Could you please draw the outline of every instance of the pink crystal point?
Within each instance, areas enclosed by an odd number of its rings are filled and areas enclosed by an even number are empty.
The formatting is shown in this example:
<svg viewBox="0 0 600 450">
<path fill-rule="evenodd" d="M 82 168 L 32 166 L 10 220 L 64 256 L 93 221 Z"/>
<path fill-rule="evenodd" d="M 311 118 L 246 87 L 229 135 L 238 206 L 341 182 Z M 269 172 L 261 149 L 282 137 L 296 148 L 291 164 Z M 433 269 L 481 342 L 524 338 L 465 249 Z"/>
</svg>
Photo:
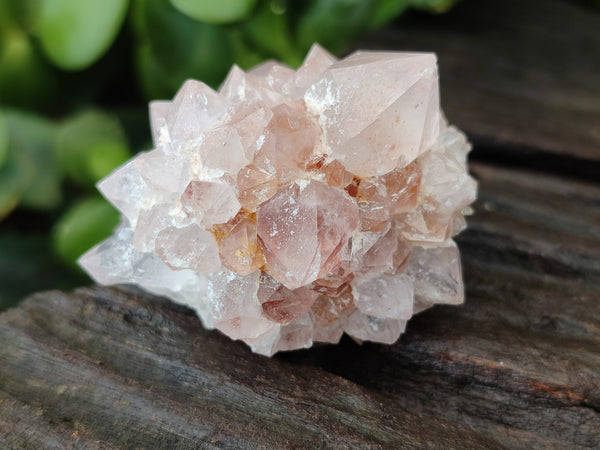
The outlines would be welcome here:
<svg viewBox="0 0 600 450">
<path fill-rule="evenodd" d="M 318 114 L 333 156 L 341 161 L 349 171 L 361 177 L 385 174 L 396 167 L 404 167 L 435 143 L 439 129 L 439 100 L 436 59 L 432 54 L 387 53 L 381 52 L 358 52 L 345 59 L 337 62 L 326 69 L 320 79 L 307 90 L 305 99 L 310 110 Z M 361 114 L 356 114 L 357 104 L 362 109 Z"/>
<path fill-rule="evenodd" d="M 291 289 L 295 289 L 309 284 L 332 270 L 341 263 L 342 253 L 350 237 L 358 225 L 358 207 L 342 190 L 333 188 L 319 181 L 310 181 L 306 183 L 293 183 L 285 187 L 260 206 L 257 212 L 257 220 L 258 236 L 266 258 L 266 266 L 269 273 L 282 284 Z"/>
<path fill-rule="evenodd" d="M 226 224 L 213 229 L 219 243 L 219 253 L 223 266 L 238 274 L 244 275 L 248 275 L 260 269 L 264 264 L 264 258 L 261 250 L 258 244 L 257 228 L 255 219 L 246 214 L 238 214 L 234 219 Z"/>
<path fill-rule="evenodd" d="M 231 338 L 244 340 L 254 351 L 268 356 L 280 351 L 309 347 L 315 342 L 337 343 L 344 332 L 358 340 L 395 343 L 412 315 L 438 303 L 458 304 L 464 300 L 459 251 L 451 238 L 465 227 L 464 217 L 476 195 L 476 183 L 467 173 L 466 156 L 471 147 L 461 132 L 444 121 L 440 109 L 436 55 L 424 53 L 357 52 L 339 61 L 315 44 L 298 71 L 271 61 L 245 72 L 235 65 L 218 92 L 198 81 L 186 81 L 172 101 L 151 102 L 150 111 L 154 150 L 139 155 L 99 183 L 99 188 L 122 214 L 122 222 L 114 235 L 85 254 L 79 261 L 98 283 L 136 283 L 146 289 L 194 308 L 207 328 L 217 328 Z"/>
</svg>

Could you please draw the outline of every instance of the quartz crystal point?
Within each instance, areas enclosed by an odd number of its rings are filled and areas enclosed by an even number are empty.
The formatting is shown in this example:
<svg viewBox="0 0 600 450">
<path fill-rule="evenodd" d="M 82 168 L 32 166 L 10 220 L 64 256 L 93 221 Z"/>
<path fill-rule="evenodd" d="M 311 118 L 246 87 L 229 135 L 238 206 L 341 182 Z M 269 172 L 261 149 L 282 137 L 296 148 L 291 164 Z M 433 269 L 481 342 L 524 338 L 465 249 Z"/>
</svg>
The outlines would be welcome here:
<svg viewBox="0 0 600 450">
<path fill-rule="evenodd" d="M 315 342 L 336 343 L 345 332 L 355 339 L 391 343 L 397 340 L 411 316 L 437 303 L 460 304 L 464 297 L 458 249 L 451 238 L 464 228 L 464 217 L 476 195 L 476 183 L 467 173 L 466 155 L 471 148 L 461 131 L 447 124 L 440 111 L 436 57 L 429 53 L 357 52 L 339 62 L 316 44 L 298 71 L 270 61 L 246 72 L 234 66 L 218 93 L 199 81 L 187 81 L 172 101 L 153 102 L 149 108 L 155 149 L 139 155 L 99 183 L 102 192 L 122 214 L 122 221 L 114 235 L 82 256 L 80 263 L 99 284 L 132 283 L 195 309 L 207 328 L 217 328 L 231 338 L 244 340 L 254 351 L 268 356 L 280 351 L 309 347 Z"/>
</svg>

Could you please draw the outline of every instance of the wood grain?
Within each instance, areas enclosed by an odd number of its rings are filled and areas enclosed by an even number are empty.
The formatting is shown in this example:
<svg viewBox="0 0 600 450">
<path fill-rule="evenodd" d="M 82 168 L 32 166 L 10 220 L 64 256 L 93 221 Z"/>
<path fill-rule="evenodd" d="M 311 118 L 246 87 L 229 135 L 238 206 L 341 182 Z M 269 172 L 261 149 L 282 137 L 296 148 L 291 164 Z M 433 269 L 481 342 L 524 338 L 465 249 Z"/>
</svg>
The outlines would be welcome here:
<svg viewBox="0 0 600 450">
<path fill-rule="evenodd" d="M 196 448 L 201 445 L 234 448 L 316 448 L 324 446 L 335 448 L 365 447 L 382 448 L 398 445 L 420 447 L 432 442 L 450 447 L 464 446 L 474 448 L 483 442 L 494 448 L 494 443 L 473 431 L 445 420 L 404 409 L 387 396 L 369 391 L 351 382 L 310 366 L 300 369 L 293 364 L 252 354 L 243 344 L 231 341 L 218 333 L 203 330 L 199 321 L 190 311 L 162 299 L 151 297 L 134 288 L 90 288 L 67 294 L 56 292 L 40 294 L 26 301 L 20 308 L 4 314 L 0 319 L 0 371 L 2 432 L 0 442 L 18 447 L 47 445 L 46 430 L 52 429 L 53 438 L 63 445 L 71 443 L 88 446 L 183 448 Z"/>
</svg>

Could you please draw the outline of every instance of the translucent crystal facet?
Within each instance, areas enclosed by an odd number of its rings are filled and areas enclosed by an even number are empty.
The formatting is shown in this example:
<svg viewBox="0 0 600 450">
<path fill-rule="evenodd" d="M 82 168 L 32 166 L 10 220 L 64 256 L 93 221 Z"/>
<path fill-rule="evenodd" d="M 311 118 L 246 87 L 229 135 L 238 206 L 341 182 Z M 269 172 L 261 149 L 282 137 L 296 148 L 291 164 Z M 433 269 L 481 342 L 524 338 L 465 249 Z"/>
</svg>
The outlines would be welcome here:
<svg viewBox="0 0 600 450">
<path fill-rule="evenodd" d="M 235 65 L 218 92 L 198 81 L 186 81 L 172 101 L 157 101 L 150 104 L 151 127 L 155 149 L 137 156 L 101 182 L 98 187 L 122 214 L 122 222 L 114 235 L 85 254 L 79 261 L 98 283 L 131 283 L 194 308 L 207 328 L 217 328 L 233 339 L 241 339 L 260 354 L 310 347 L 314 342 L 337 343 L 344 332 L 355 339 L 391 343 L 397 340 L 412 315 L 438 303 L 458 304 L 464 300 L 459 251 L 451 238 L 465 227 L 463 215 L 476 196 L 476 183 L 467 173 L 466 156 L 471 147 L 461 132 L 445 122 L 439 106 L 439 92 L 435 54 L 359 51 L 340 61 L 315 45 L 298 71 L 271 61 L 245 72 Z"/>
</svg>

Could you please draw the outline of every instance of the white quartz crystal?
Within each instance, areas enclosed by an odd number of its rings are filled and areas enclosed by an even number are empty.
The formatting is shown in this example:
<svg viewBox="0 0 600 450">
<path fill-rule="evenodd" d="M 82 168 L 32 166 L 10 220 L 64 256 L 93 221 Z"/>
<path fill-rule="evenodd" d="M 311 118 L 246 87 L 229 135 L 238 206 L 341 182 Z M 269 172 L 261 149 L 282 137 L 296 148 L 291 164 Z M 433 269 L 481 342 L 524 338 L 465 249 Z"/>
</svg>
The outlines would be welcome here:
<svg viewBox="0 0 600 450">
<path fill-rule="evenodd" d="M 465 227 L 463 215 L 476 196 L 476 183 L 467 173 L 466 156 L 471 148 L 461 131 L 447 124 L 440 111 L 436 56 L 429 53 L 357 52 L 339 61 L 315 45 L 298 71 L 270 61 L 245 73 L 235 65 L 218 92 L 198 81 L 187 80 L 171 102 L 159 101 L 150 104 L 151 126 L 155 149 L 141 154 L 99 183 L 102 192 L 122 214 L 122 222 L 114 235 L 83 255 L 79 262 L 99 284 L 132 283 L 195 309 L 206 327 L 219 329 L 231 338 L 244 340 L 256 353 L 264 354 L 309 347 L 315 342 L 337 343 L 344 332 L 359 341 L 396 342 L 412 315 L 437 303 L 459 304 L 464 298 L 459 252 L 451 238 Z"/>
</svg>

